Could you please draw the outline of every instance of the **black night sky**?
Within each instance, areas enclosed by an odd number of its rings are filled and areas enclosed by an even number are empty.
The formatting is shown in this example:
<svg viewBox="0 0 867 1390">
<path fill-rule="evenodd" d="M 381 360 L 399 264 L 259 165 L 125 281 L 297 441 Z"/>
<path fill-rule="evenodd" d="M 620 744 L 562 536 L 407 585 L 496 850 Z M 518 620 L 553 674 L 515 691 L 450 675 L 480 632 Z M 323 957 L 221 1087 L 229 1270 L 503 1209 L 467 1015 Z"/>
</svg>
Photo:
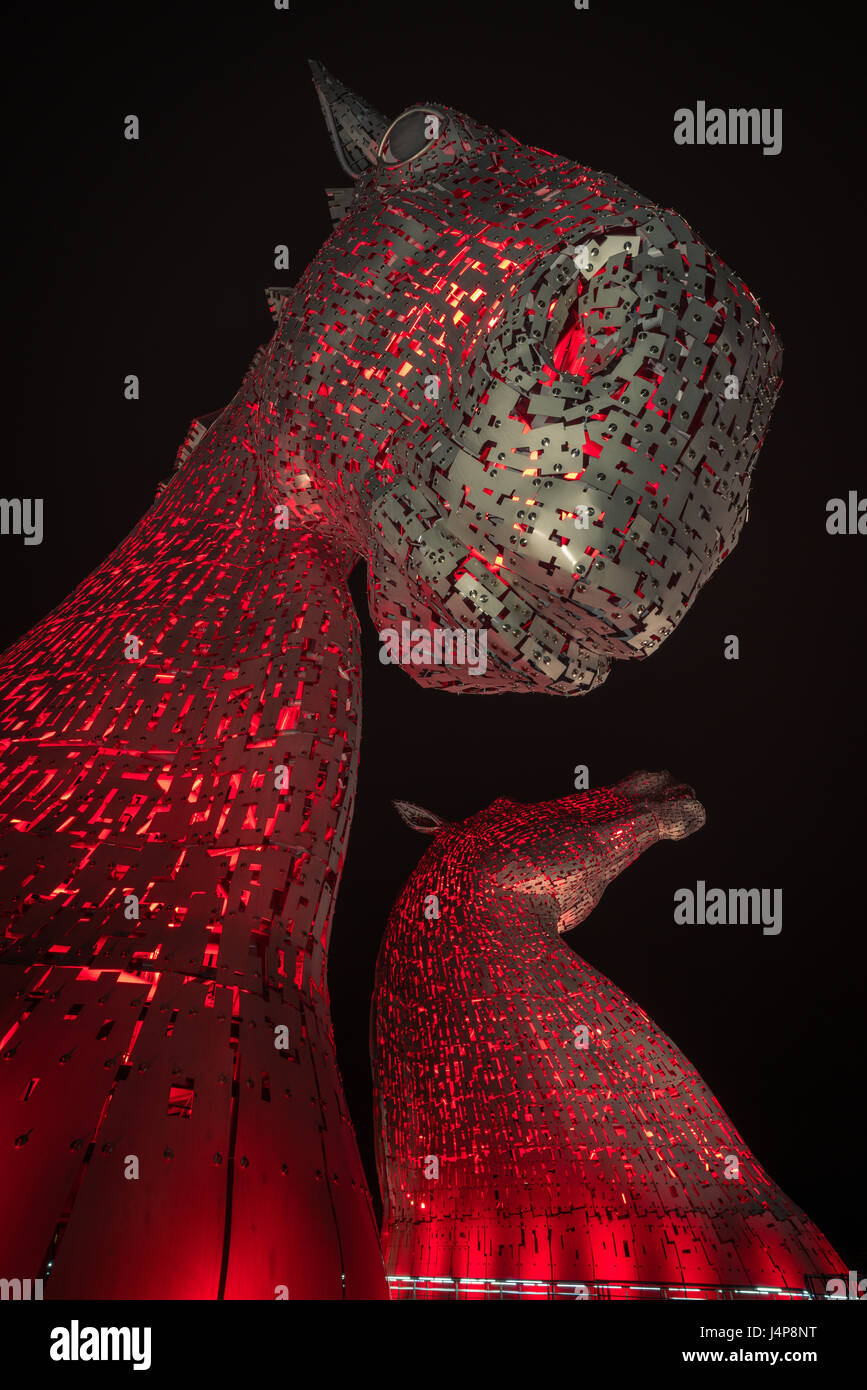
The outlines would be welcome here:
<svg viewBox="0 0 867 1390">
<path fill-rule="evenodd" d="M 393 796 L 419 802 L 451 820 L 476 812 L 501 793 L 526 802 L 568 795 L 578 762 L 598 787 L 640 768 L 666 768 L 695 787 L 709 814 L 705 829 L 685 842 L 658 845 L 611 886 L 572 944 L 648 1011 L 693 1061 L 770 1175 L 814 1220 L 853 1269 L 867 1268 L 860 1120 L 863 1104 L 860 1014 L 863 1009 L 864 537 L 826 534 L 826 501 L 854 489 L 864 496 L 864 448 L 842 366 L 856 363 L 857 259 L 865 221 L 853 139 L 863 87 L 834 6 L 799 22 L 787 6 L 603 3 L 579 13 L 568 0 L 509 6 L 441 0 L 432 5 L 303 3 L 276 12 L 270 0 L 173 5 L 10 8 L 4 25 L 14 118 L 7 136 L 7 417 L 13 436 L 4 453 L 2 495 L 45 498 L 45 541 L 38 547 L 0 536 L 2 646 L 30 628 L 100 562 L 149 506 L 193 415 L 219 410 L 233 395 L 256 347 L 272 334 L 264 286 L 295 280 L 331 230 L 324 188 L 346 182 L 329 144 L 304 58 L 314 56 L 389 116 L 417 101 L 439 100 L 533 144 L 610 172 L 684 217 L 754 290 L 784 341 L 784 388 L 756 470 L 750 520 L 738 546 L 662 650 L 645 663 L 618 664 L 601 690 L 585 698 L 456 696 L 419 690 L 403 672 L 379 665 L 377 637 L 367 616 L 360 792 L 333 935 L 330 975 L 340 1066 L 374 1192 L 367 1017 L 376 956 L 390 906 L 425 845 L 390 808 Z M 710 105 L 783 108 L 783 153 L 765 157 L 760 147 L 676 147 L 672 115 L 701 99 Z M 783 888 L 783 933 L 764 937 L 760 927 L 682 927 L 673 922 L 673 893 L 702 879 L 712 886 Z M 140 374 L 143 399 L 127 403 L 121 386 L 127 372 Z M 273 246 L 288 243 L 293 269 L 274 271 Z M 123 140 L 125 114 L 141 116 L 142 140 Z M 723 659 L 725 635 L 740 636 L 740 660 Z"/>
</svg>

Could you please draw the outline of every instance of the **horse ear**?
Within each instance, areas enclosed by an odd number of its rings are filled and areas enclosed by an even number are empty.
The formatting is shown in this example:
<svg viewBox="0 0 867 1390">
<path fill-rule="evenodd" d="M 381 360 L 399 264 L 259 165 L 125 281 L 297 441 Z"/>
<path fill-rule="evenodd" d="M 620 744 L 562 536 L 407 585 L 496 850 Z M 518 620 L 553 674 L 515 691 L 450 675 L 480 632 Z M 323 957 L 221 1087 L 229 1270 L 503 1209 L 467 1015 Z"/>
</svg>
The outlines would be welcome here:
<svg viewBox="0 0 867 1390">
<path fill-rule="evenodd" d="M 437 831 L 448 823 L 434 813 L 413 803 L 395 799 L 392 803 L 403 821 L 411 828 L 423 834 L 434 835 Z"/>
<path fill-rule="evenodd" d="M 390 122 L 379 112 L 328 72 L 319 61 L 308 59 L 315 87 L 335 153 L 343 170 L 354 180 L 376 163 L 380 143 Z"/>
</svg>

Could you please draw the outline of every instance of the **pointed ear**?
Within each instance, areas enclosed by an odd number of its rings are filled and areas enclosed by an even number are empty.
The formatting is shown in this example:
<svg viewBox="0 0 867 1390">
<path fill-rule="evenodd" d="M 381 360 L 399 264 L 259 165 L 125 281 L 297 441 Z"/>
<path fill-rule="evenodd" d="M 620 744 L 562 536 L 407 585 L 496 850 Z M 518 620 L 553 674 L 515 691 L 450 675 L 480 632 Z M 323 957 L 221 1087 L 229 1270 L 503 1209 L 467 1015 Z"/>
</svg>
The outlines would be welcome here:
<svg viewBox="0 0 867 1390">
<path fill-rule="evenodd" d="M 335 152 L 342 168 L 351 178 L 356 179 L 376 162 L 380 143 L 389 125 L 386 118 L 332 75 L 316 60 L 308 59 L 316 90 Z"/>
<path fill-rule="evenodd" d="M 423 834 L 431 835 L 436 834 L 438 830 L 449 823 L 433 813 L 415 804 L 394 799 L 392 803 L 403 821 L 411 828 Z"/>
</svg>

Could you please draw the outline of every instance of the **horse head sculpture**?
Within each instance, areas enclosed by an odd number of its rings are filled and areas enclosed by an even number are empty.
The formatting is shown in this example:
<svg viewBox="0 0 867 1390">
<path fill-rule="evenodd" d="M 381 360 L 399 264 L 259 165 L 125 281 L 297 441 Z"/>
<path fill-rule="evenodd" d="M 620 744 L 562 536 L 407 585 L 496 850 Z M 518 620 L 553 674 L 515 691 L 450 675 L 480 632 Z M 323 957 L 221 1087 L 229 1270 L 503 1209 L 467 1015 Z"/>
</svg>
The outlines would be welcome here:
<svg viewBox="0 0 867 1390">
<path fill-rule="evenodd" d="M 604 680 L 612 659 L 648 656 L 673 631 L 737 540 L 747 515 L 750 480 L 778 388 L 781 351 L 772 327 L 745 285 L 678 215 L 647 200 L 619 180 L 519 142 L 437 102 L 413 106 L 390 123 L 314 63 L 315 80 L 337 154 L 353 185 L 332 195 L 337 225 L 330 239 L 286 298 L 263 372 L 258 447 L 275 501 L 290 506 L 301 525 L 324 524 L 368 556 L 369 605 L 377 626 L 479 626 L 487 632 L 488 674 L 471 688 L 581 693 Z M 458 668 L 408 667 L 422 684 L 458 688 L 468 680 Z"/>
<path fill-rule="evenodd" d="M 455 1297 L 455 1279 L 478 1296 L 515 1295 L 524 1282 L 554 1288 L 554 1296 L 615 1298 L 715 1297 L 806 1297 L 846 1267 L 818 1229 L 768 1176 L 688 1058 L 636 1002 L 569 948 L 561 935 L 585 919 L 613 879 L 659 839 L 682 839 L 704 824 L 704 811 L 691 790 L 664 773 L 638 773 L 615 785 L 532 806 L 502 798 L 462 823 L 448 824 L 412 805 L 397 803 L 403 818 L 433 839 L 396 904 L 380 950 L 371 1023 L 378 1165 L 384 1208 L 383 1243 L 386 1267 L 398 1297 Z"/>
</svg>

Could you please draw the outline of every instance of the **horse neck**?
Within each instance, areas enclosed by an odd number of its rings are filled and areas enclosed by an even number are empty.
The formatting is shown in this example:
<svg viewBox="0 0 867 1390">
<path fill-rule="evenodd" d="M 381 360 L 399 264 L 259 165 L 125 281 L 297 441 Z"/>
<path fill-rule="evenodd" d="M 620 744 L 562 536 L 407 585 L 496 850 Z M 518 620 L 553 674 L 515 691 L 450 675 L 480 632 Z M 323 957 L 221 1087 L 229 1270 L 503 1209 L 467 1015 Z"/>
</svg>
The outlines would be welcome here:
<svg viewBox="0 0 867 1390">
<path fill-rule="evenodd" d="M 156 502 L 118 548 L 64 602 L 9 650 L 0 668 L 0 830 L 15 831 L 3 879 L 3 901 L 16 903 L 7 931 L 6 960 L 133 970 L 173 970 L 261 991 L 300 991 L 327 1004 L 326 942 L 353 808 L 360 729 L 359 635 L 346 580 L 355 554 L 312 533 L 279 531 L 258 479 L 254 456 L 256 403 L 243 387 Z M 139 898 L 140 918 L 125 919 L 127 894 Z"/>
<path fill-rule="evenodd" d="M 491 965 L 509 971 L 514 967 L 516 949 L 526 952 L 531 960 L 544 953 L 565 951 L 569 964 L 572 958 L 555 929 L 559 911 L 553 899 L 542 899 L 506 889 L 497 883 L 481 861 L 477 864 L 463 853 L 459 840 L 443 838 L 434 854 L 429 854 L 419 865 L 391 913 L 381 948 L 377 970 L 380 988 L 397 987 L 402 997 L 424 999 L 431 988 L 431 969 L 419 973 L 418 962 L 423 959 L 430 966 L 448 955 L 451 962 L 459 958 L 462 964 L 457 974 L 450 968 L 449 987 L 452 998 L 474 992 L 480 980 L 487 980 Z"/>
</svg>

